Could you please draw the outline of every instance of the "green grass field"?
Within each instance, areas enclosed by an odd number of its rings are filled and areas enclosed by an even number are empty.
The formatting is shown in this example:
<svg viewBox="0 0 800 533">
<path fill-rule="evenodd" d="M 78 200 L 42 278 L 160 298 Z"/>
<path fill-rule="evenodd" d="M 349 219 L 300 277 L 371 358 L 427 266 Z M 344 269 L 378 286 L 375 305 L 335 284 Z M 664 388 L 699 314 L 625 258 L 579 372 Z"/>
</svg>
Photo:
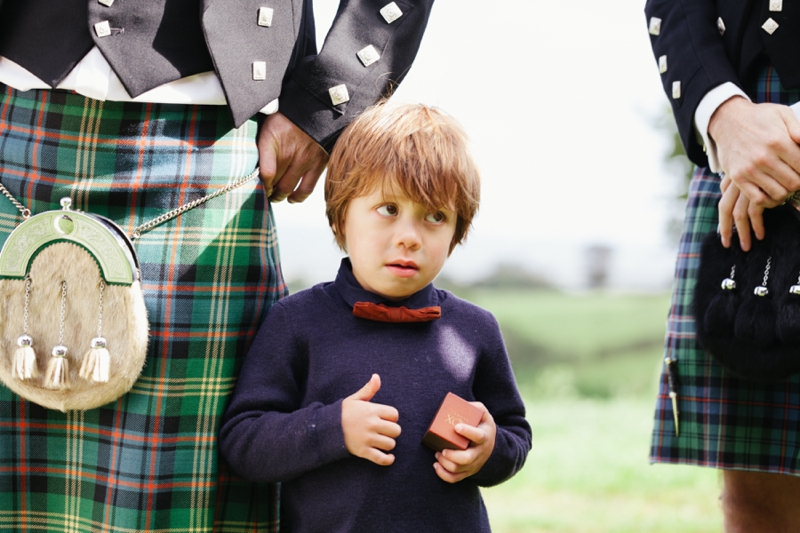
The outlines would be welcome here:
<svg viewBox="0 0 800 533">
<path fill-rule="evenodd" d="M 603 294 L 571 295 L 554 292 L 472 291 L 461 295 L 492 311 L 499 319 L 528 409 L 528 419 L 533 429 L 533 447 L 524 469 L 507 483 L 483 491 L 495 533 L 519 533 L 568 532 L 581 533 L 700 532 L 721 532 L 721 515 L 718 502 L 719 474 L 714 470 L 689 466 L 649 465 L 648 456 L 652 416 L 668 303 L 667 295 L 617 295 Z"/>
<path fill-rule="evenodd" d="M 651 425 L 652 402 L 634 399 L 594 400 L 579 399 L 562 401 L 527 401 L 528 418 L 533 430 L 533 446 L 523 470 L 508 482 L 483 491 L 493 529 L 497 533 L 677 533 L 721 532 L 721 516 L 718 505 L 718 473 L 714 470 L 688 466 L 650 465 L 647 458 Z"/>
</svg>

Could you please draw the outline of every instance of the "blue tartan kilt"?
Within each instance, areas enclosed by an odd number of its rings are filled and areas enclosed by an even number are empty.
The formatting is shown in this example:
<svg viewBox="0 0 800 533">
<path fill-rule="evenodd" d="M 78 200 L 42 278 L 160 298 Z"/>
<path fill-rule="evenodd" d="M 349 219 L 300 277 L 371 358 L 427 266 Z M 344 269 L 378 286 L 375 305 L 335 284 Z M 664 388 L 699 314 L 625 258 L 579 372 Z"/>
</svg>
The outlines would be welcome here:
<svg viewBox="0 0 800 533">
<path fill-rule="evenodd" d="M 144 234 L 136 243 L 150 328 L 146 366 L 130 392 L 102 408 L 64 413 L 43 408 L 0 386 L 0 532 L 213 532 L 277 531 L 278 486 L 249 483 L 231 476 L 218 458 L 217 431 L 242 360 L 269 307 L 286 292 L 279 265 L 276 232 L 261 182 L 254 180 Z M 70 196 L 73 208 L 109 217 L 129 233 L 134 227 L 250 173 L 257 166 L 256 124 L 253 120 L 235 130 L 226 107 L 101 102 L 63 91 L 16 91 L 0 84 L 0 181 L 34 214 L 58 208 L 60 198 Z M 0 196 L 0 245 L 21 219 L 13 204 Z"/>
<path fill-rule="evenodd" d="M 697 168 L 691 183 L 676 268 L 676 278 L 668 320 L 665 355 L 676 359 L 680 384 L 678 390 L 680 436 L 676 436 L 666 375 L 662 373 L 656 406 L 650 458 L 652 462 L 692 464 L 718 468 L 747 470 L 797 475 L 800 446 L 800 375 L 779 383 L 762 384 L 740 379 L 727 372 L 696 344 L 695 324 L 690 312 L 702 241 L 708 233 L 717 231 L 720 177 L 705 168 Z M 749 92 L 755 101 L 790 105 L 800 100 L 800 90 L 784 90 L 773 68 L 765 66 Z"/>
</svg>

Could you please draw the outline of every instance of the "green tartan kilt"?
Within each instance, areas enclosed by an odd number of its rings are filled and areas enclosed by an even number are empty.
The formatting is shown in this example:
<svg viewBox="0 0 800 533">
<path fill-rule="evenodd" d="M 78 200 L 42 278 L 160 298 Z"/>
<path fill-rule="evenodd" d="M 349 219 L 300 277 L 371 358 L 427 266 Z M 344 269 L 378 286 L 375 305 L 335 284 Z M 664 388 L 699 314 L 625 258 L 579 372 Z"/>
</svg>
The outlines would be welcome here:
<svg viewBox="0 0 800 533">
<path fill-rule="evenodd" d="M 678 388 L 679 434 L 675 431 L 674 416 L 666 375 L 662 374 L 656 406 L 650 456 L 652 462 L 691 464 L 718 468 L 800 475 L 800 376 L 796 375 L 782 382 L 772 383 L 758 383 L 739 378 L 726 371 L 697 344 L 695 337 L 695 324 L 692 314 L 692 302 L 702 242 L 708 233 L 716 231 L 718 223 L 719 176 L 704 168 L 695 171 L 691 184 L 676 268 L 676 278 L 667 325 L 666 356 L 677 360 Z M 767 65 L 755 79 L 749 91 L 755 101 L 790 105 L 800 100 L 800 90 L 788 90 L 782 87 L 775 71 Z"/>
<path fill-rule="evenodd" d="M 236 532 L 277 530 L 278 486 L 253 484 L 233 477 L 219 460 L 216 442 L 219 423 L 245 353 L 269 307 L 286 292 L 279 265 L 277 238 L 269 206 L 260 182 L 256 179 L 144 234 L 136 243 L 150 328 L 149 346 L 144 371 L 129 393 L 102 408 L 64 413 L 42 408 L 0 386 L 0 532 Z M 189 201 L 199 198 L 251 172 L 257 164 L 254 120 L 234 130 L 226 107 L 103 102 L 60 91 L 16 91 L 0 84 L 0 181 L 34 214 L 58 208 L 60 197 L 71 196 L 73 208 L 109 217 L 129 233 L 132 228 Z M 0 197 L 0 244 L 21 220 L 19 213 L 7 199 Z"/>
</svg>

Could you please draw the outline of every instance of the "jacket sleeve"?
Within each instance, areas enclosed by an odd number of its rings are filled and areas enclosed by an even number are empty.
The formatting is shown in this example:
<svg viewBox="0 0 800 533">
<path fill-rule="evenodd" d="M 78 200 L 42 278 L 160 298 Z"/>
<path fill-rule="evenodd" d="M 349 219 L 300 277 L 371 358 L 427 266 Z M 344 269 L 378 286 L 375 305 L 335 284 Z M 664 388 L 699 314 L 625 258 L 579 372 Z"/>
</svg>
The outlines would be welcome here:
<svg viewBox="0 0 800 533">
<path fill-rule="evenodd" d="M 726 82 L 731 82 L 741 87 L 736 71 L 726 53 L 723 38 L 725 22 L 719 23 L 715 2 L 711 0 L 647 0 L 645 7 L 645 14 L 656 65 L 660 72 L 662 84 L 672 107 L 682 142 L 690 159 L 699 166 L 707 166 L 707 159 L 694 128 L 694 113 L 699 103 L 708 91 Z"/>
<path fill-rule="evenodd" d="M 369 106 L 390 95 L 406 74 L 416 56 L 428 21 L 433 0 L 341 0 L 339 8 L 319 54 L 302 59 L 286 78 L 281 92 L 280 109 L 283 114 L 319 143 L 327 151 L 331 150 L 342 129 Z"/>
<path fill-rule="evenodd" d="M 498 324 L 492 316 L 492 324 L 482 329 L 487 340 L 486 346 L 476 369 L 473 391 L 475 398 L 484 404 L 492 416 L 496 425 L 495 445 L 492 454 L 481 470 L 470 478 L 480 486 L 491 486 L 499 484 L 515 475 L 523 466 L 531 447 L 532 434 L 530 426 L 525 418 L 525 407 L 518 390 Z"/>
<path fill-rule="evenodd" d="M 223 418 L 219 439 L 220 453 L 236 474 L 251 481 L 262 482 L 288 481 L 306 472 L 348 456 L 341 426 L 341 400 L 327 406 L 317 402 L 301 407 L 305 359 L 303 343 L 292 334 L 291 320 L 283 306 L 279 302 L 270 311 L 245 360 L 230 404 Z"/>
</svg>

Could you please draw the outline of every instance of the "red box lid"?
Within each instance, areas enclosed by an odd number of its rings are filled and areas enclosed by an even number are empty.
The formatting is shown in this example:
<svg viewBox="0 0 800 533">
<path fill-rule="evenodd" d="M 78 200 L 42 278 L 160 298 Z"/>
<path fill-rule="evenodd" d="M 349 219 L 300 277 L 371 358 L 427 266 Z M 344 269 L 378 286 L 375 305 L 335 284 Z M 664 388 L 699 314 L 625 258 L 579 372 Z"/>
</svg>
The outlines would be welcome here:
<svg viewBox="0 0 800 533">
<path fill-rule="evenodd" d="M 444 449 L 466 449 L 470 443 L 469 439 L 455 432 L 454 426 L 459 423 L 475 426 L 479 424 L 482 417 L 483 411 L 455 394 L 448 392 L 422 441 L 427 446 L 437 451 Z"/>
</svg>

